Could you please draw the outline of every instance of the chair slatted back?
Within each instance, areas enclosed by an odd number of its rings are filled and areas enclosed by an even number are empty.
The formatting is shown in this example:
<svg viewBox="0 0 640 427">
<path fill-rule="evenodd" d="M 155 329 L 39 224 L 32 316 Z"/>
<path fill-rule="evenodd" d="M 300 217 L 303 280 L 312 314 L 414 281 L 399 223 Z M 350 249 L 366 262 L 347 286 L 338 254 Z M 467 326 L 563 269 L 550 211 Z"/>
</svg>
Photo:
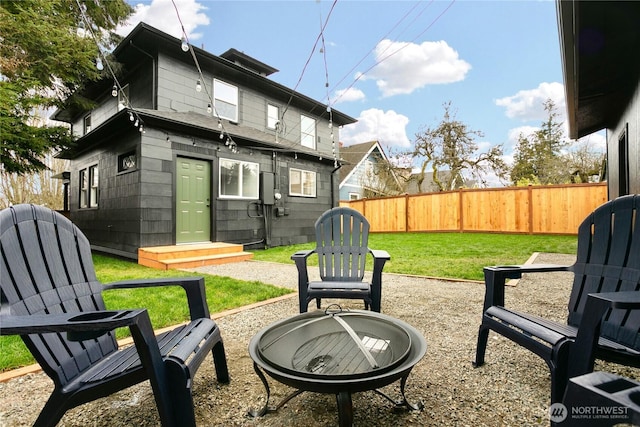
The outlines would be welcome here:
<svg viewBox="0 0 640 427">
<path fill-rule="evenodd" d="M 574 268 L 575 278 L 568 306 L 569 310 L 568 324 L 576 326 L 580 323 L 588 294 L 600 292 L 635 291 L 640 290 L 640 195 L 630 195 L 617 198 L 598 207 L 579 227 L 577 259 Z M 640 313 L 620 309 L 611 311 L 602 326 L 602 335 L 640 351 Z"/>
<path fill-rule="evenodd" d="M 366 257 L 368 253 L 368 237 L 370 226 L 366 218 L 356 210 L 346 207 L 337 207 L 327 211 L 321 215 L 315 223 L 316 239 L 316 249 L 319 259 L 320 276 L 323 281 L 362 281 L 364 276 Z"/>
<path fill-rule="evenodd" d="M 0 282 L 3 305 L 7 304 L 12 315 L 49 314 L 104 310 L 105 306 L 101 294 L 102 285 L 96 279 L 89 243 L 83 233 L 63 215 L 42 207 L 24 204 L 10 207 L 0 211 Z M 76 342 L 67 340 L 66 334 L 52 333 L 22 336 L 25 343 L 43 369 L 58 386 L 62 386 L 91 366 L 93 362 L 116 350 L 118 345 L 112 332 L 97 339 Z"/>
</svg>

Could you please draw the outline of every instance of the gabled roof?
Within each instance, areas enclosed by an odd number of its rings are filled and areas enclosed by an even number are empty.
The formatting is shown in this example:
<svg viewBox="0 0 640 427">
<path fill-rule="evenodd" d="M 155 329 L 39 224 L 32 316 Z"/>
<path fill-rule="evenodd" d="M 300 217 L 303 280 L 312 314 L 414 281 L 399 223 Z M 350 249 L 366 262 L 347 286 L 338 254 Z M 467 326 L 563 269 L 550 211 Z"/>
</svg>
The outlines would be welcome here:
<svg viewBox="0 0 640 427">
<path fill-rule="evenodd" d="M 569 125 L 569 137 L 575 139 L 605 128 L 613 127 L 632 96 L 640 78 L 640 1 L 601 1 L 557 0 L 557 11 Z"/>
<path fill-rule="evenodd" d="M 258 92 L 302 110 L 315 117 L 328 118 L 326 105 L 276 82 L 257 72 L 231 61 L 229 58 L 239 59 L 241 56 L 244 61 L 264 70 L 275 69 L 236 50 L 225 52 L 226 58 L 214 55 L 202 49 L 192 45 L 193 50 L 203 70 L 213 70 L 217 76 L 243 86 L 250 87 Z M 181 50 L 181 40 L 159 30 L 145 23 L 141 22 L 127 35 L 113 51 L 113 55 L 124 68 L 132 73 L 140 63 L 141 57 L 157 57 L 159 51 L 193 65 L 193 57 Z M 108 90 L 113 84 L 113 80 L 109 77 L 101 81 L 89 83 L 80 94 L 94 100 L 98 95 Z M 335 109 L 331 109 L 333 124 L 340 126 L 355 123 L 357 120 Z M 71 109 L 57 110 L 53 116 L 55 120 L 71 122 L 82 112 Z"/>
<path fill-rule="evenodd" d="M 374 150 L 377 146 L 382 153 L 382 150 L 377 140 L 364 143 L 356 144 L 349 146 L 344 146 L 340 147 L 340 158 L 345 161 L 340 170 L 340 182 L 342 183 L 350 177 L 354 170 L 364 162 Z"/>
</svg>

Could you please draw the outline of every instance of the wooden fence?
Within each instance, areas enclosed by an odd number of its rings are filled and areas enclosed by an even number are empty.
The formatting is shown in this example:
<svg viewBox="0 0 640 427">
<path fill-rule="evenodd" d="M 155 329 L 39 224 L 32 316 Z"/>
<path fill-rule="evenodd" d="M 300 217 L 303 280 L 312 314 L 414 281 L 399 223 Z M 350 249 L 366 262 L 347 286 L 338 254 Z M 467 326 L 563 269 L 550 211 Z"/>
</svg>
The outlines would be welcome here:
<svg viewBox="0 0 640 427">
<path fill-rule="evenodd" d="M 607 183 L 547 186 L 538 186 L 480 189 L 466 189 L 454 191 L 340 202 L 340 206 L 349 206 L 363 213 L 371 223 L 371 232 L 416 232 L 439 231 L 466 232 L 488 232 L 542 234 L 576 234 L 579 224 L 598 206 L 607 201 Z"/>
</svg>

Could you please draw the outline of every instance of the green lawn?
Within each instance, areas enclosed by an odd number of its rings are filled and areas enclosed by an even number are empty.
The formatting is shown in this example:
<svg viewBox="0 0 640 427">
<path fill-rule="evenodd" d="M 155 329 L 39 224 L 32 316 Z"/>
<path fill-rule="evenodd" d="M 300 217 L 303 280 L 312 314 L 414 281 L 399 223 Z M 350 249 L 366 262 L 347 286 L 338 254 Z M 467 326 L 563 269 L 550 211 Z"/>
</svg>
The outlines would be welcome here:
<svg viewBox="0 0 640 427">
<path fill-rule="evenodd" d="M 160 328 L 183 322 L 189 318 L 188 308 L 184 291 L 179 287 L 161 287 L 157 288 L 114 290 L 103 293 L 106 306 L 112 309 L 139 308 L 147 308 L 154 328 Z M 204 274 L 207 300 L 211 314 L 283 295 L 293 291 L 265 284 L 255 281 L 251 282 Z M 94 261 L 97 277 L 103 283 L 140 278 L 174 277 L 196 275 L 174 270 L 163 271 L 146 267 L 131 261 L 94 254 Z M 1 336 L 0 341 L 0 372 L 22 366 L 34 363 L 33 359 L 20 338 L 16 336 Z M 117 330 L 116 334 L 119 339 L 128 336 L 128 328 Z"/>
<path fill-rule="evenodd" d="M 482 268 L 487 265 L 524 263 L 533 252 L 543 252 L 576 254 L 577 236 L 508 235 L 475 233 L 398 233 L 394 234 L 371 234 L 369 244 L 370 248 L 387 250 L 392 258 L 385 266 L 384 272 L 430 276 L 437 277 L 482 280 Z M 159 328 L 182 322 L 189 317 L 183 290 L 177 287 L 163 287 L 155 289 L 122 290 L 105 292 L 104 296 L 107 308 L 148 308 L 154 327 Z M 211 313 L 218 312 L 286 294 L 291 291 L 256 282 L 247 282 L 219 276 L 204 275 L 206 285 L 207 299 Z M 190 275 L 176 270 L 163 271 L 141 266 L 131 261 L 98 255 L 94 255 L 97 276 L 102 283 L 139 278 L 179 276 Z M 32 358 L 19 337 L 0 337 L 0 371 L 6 370 L 32 363 Z M 289 256 L 297 250 L 313 248 L 314 244 L 302 244 L 254 251 L 254 259 L 258 260 L 292 264 Z M 119 338 L 124 337 L 128 329 L 116 331 Z M 317 264 L 315 258 L 310 257 L 310 265 Z"/>
<path fill-rule="evenodd" d="M 373 249 L 383 249 L 389 252 L 391 259 L 384 267 L 384 272 L 430 276 L 435 277 L 483 280 L 483 266 L 506 264 L 520 264 L 525 262 L 533 252 L 541 252 L 575 254 L 577 246 L 577 236 L 521 235 L 492 234 L 482 233 L 377 233 L 369 235 L 369 247 Z M 286 263 L 291 263 L 290 255 L 298 250 L 314 248 L 314 243 L 277 247 L 262 251 L 254 251 L 254 259 L 259 260 Z M 308 264 L 317 265 L 317 259 L 311 256 Z"/>
</svg>

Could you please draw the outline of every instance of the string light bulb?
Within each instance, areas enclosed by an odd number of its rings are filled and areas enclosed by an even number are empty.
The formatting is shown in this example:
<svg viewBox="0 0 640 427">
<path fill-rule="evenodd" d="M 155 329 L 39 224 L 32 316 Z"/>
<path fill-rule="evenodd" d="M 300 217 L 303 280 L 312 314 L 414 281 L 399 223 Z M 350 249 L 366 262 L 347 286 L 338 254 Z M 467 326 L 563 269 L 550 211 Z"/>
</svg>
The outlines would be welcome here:
<svg viewBox="0 0 640 427">
<path fill-rule="evenodd" d="M 183 36 L 181 39 L 181 48 L 183 52 L 187 52 L 189 50 L 189 46 L 187 42 L 185 37 Z"/>
<path fill-rule="evenodd" d="M 82 38 L 85 37 L 86 33 L 84 22 L 80 21 L 82 22 L 79 22 L 76 32 L 77 36 Z"/>
<path fill-rule="evenodd" d="M 133 113 L 131 112 L 129 112 L 129 119 L 131 122 L 135 121 L 135 118 Z"/>
<path fill-rule="evenodd" d="M 104 68 L 104 66 L 101 58 L 99 57 L 97 57 L 96 60 L 96 68 L 100 71 L 102 71 Z"/>
<path fill-rule="evenodd" d="M 114 83 L 112 90 L 111 94 L 112 94 L 113 97 L 117 97 L 118 95 L 118 89 L 116 85 Z"/>
<path fill-rule="evenodd" d="M 200 80 L 198 78 L 196 85 L 196 90 L 197 92 L 201 92 L 202 88 Z"/>
<path fill-rule="evenodd" d="M 212 108 L 211 103 L 208 103 L 207 108 L 207 113 L 210 113 L 208 114 L 212 113 Z"/>
</svg>

